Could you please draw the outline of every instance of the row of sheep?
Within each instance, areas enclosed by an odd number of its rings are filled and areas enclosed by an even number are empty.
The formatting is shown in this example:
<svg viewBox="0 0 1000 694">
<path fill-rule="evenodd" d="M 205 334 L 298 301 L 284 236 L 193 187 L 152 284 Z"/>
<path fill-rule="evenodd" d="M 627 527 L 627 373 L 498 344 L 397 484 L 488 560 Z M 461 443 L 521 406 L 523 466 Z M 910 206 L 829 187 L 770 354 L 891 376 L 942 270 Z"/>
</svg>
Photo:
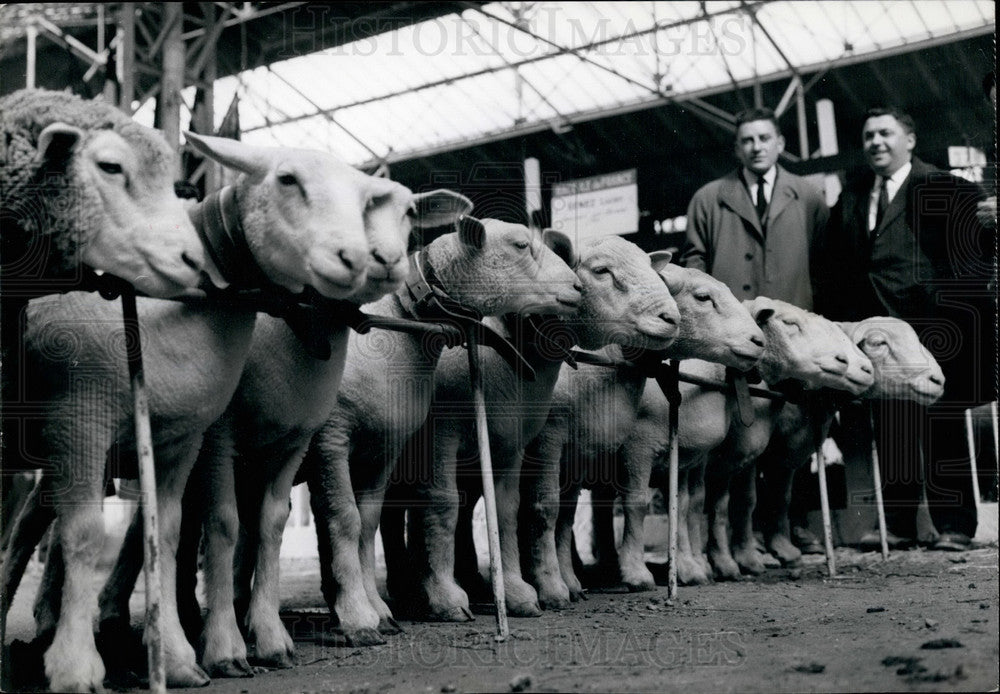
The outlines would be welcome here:
<svg viewBox="0 0 1000 694">
<path fill-rule="evenodd" d="M 262 664 L 289 666 L 294 643 L 279 618 L 278 558 L 292 484 L 308 481 L 317 528 L 323 594 L 342 631 L 354 644 L 376 644 L 399 628 L 376 585 L 374 536 L 381 523 L 393 603 L 411 616 L 441 620 L 469 619 L 469 591 L 482 590 L 470 529 L 472 504 L 479 495 L 478 456 L 466 354 L 424 334 L 349 329 L 349 305 L 394 318 L 441 319 L 433 304 L 481 316 L 489 327 L 516 344 L 534 379 L 488 348 L 481 351 L 508 614 L 530 616 L 565 606 L 583 592 L 572 565 L 572 525 L 578 491 L 584 483 L 606 497 L 622 495 L 625 535 L 617 553 L 606 512 L 596 525 L 599 553 L 635 591 L 654 586 L 642 554 L 641 532 L 650 481 L 660 479 L 668 448 L 669 402 L 635 361 L 681 359 L 681 372 L 724 383 L 727 370 L 756 370 L 770 387 L 841 390 L 853 397 L 900 397 L 929 403 L 942 394 L 942 373 L 907 324 L 886 317 L 841 325 L 765 297 L 740 304 L 720 282 L 615 236 L 576 247 L 565 235 L 492 220 L 474 220 L 468 200 L 448 190 L 417 194 L 392 181 L 364 175 L 324 153 L 251 147 L 237 142 L 190 135 L 191 147 L 242 174 L 235 185 L 207 198 L 176 229 L 193 233 L 200 244 L 183 252 L 185 266 L 215 285 L 285 296 L 310 288 L 321 308 L 279 318 L 257 313 L 244 302 L 138 301 L 155 448 L 163 586 L 161 620 L 169 686 L 197 686 L 214 676 L 247 675 L 247 650 Z M 45 403 L 44 415 L 25 418 L 4 452 L 4 471 L 41 464 L 44 476 L 15 524 L 3 565 L 4 596 L 12 596 L 35 544 L 53 519 L 57 530 L 34 611 L 38 632 L 53 638 L 44 658 L 49 685 L 59 691 L 100 689 L 105 672 L 91 629 L 98 605 L 102 631 L 128 631 L 128 599 L 142 564 L 141 521 L 137 516 L 100 598 L 92 592 L 102 535 L 100 504 L 110 463 L 121 477 L 136 453 L 126 364 L 108 331 L 122 322 L 119 306 L 87 292 L 33 299 L 25 309 L 20 368 L 28 401 Z M 731 392 L 684 384 L 679 412 L 682 483 L 678 571 L 686 584 L 762 570 L 760 549 L 752 542 L 753 463 L 762 453 L 780 487 L 811 452 L 811 418 L 833 413 L 754 398 L 752 423 Z M 768 549 L 787 561 L 795 560 L 780 493 L 770 504 L 765 531 Z M 456 225 L 412 257 L 405 253 L 412 228 Z M 204 622 L 193 592 L 193 568 L 203 527 L 206 608 Z M 615 364 L 614 368 L 572 363 L 572 345 Z M 87 264 L 136 282 L 140 276 L 88 255 Z M 701 539 L 702 503 L 709 514 L 709 538 Z M 219 293 L 206 283 L 185 294 Z M 116 200 L 103 198 L 112 217 Z"/>
</svg>

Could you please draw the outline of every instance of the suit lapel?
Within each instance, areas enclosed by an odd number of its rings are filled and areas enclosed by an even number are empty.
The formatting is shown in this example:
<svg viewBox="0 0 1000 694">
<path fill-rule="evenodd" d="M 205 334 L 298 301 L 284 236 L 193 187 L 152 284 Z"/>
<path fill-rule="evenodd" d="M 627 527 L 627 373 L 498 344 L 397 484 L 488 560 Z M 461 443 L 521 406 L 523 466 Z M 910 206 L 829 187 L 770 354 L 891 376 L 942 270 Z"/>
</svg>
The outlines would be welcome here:
<svg viewBox="0 0 1000 694">
<path fill-rule="evenodd" d="M 751 203 L 749 195 L 737 172 L 733 172 L 723 180 L 720 188 L 719 199 L 721 204 L 725 205 L 731 209 L 747 222 L 759 238 L 763 241 L 763 232 L 755 209 Z"/>
<path fill-rule="evenodd" d="M 881 235 L 890 224 L 905 211 L 907 198 L 913 172 L 909 174 L 900 186 L 892 200 L 886 209 L 880 224 L 873 235 L 876 238 Z"/>
<path fill-rule="evenodd" d="M 797 191 L 788 183 L 788 179 L 783 169 L 778 167 L 774 189 L 766 215 L 769 224 L 778 217 L 791 200 L 797 199 L 798 195 Z"/>
</svg>

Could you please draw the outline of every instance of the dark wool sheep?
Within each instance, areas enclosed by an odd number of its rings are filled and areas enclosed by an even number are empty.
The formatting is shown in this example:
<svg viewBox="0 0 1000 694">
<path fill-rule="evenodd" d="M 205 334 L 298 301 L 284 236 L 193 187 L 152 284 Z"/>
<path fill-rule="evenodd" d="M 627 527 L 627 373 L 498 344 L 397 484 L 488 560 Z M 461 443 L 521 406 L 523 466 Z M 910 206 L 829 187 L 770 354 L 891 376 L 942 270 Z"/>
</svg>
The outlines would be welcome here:
<svg viewBox="0 0 1000 694">
<path fill-rule="evenodd" d="M 173 191 L 176 156 L 160 133 L 138 124 L 107 103 L 84 100 L 68 93 L 23 89 L 0 99 L 0 215 L 4 289 L 22 296 L 38 296 L 70 283 L 79 276 L 80 264 L 120 276 L 147 294 L 164 297 L 176 295 L 198 283 L 204 251 L 188 216 Z"/>
</svg>

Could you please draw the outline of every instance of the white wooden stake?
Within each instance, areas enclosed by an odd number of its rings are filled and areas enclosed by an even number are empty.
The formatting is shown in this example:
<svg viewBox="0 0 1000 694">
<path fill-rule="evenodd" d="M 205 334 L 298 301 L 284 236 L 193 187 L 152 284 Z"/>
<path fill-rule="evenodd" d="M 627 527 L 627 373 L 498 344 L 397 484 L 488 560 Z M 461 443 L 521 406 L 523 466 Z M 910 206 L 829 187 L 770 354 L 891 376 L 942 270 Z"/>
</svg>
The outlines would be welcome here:
<svg viewBox="0 0 1000 694">
<path fill-rule="evenodd" d="M 481 367 L 474 330 L 470 330 L 467 335 L 467 343 L 470 379 L 471 379 L 481 471 L 489 550 L 491 579 L 497 613 L 497 641 L 504 641 L 510 635 L 506 613 L 505 594 L 493 474 Z"/>
<path fill-rule="evenodd" d="M 877 445 L 877 437 L 874 422 L 874 413 L 869 406 L 869 418 L 872 435 L 871 451 L 872 473 L 875 496 L 882 557 L 888 560 L 889 554 L 887 535 L 887 530 L 882 492 L 882 486 Z"/>
<path fill-rule="evenodd" d="M 133 289 L 129 288 L 122 293 L 123 318 L 126 336 L 127 359 L 134 402 L 134 418 L 144 530 L 144 567 L 146 594 L 146 634 L 149 675 L 149 690 L 157 694 L 166 693 L 165 660 L 160 625 L 161 581 L 156 486 L 156 480 L 148 401 L 145 385 L 135 294 Z"/>
<path fill-rule="evenodd" d="M 975 505 L 978 509 L 981 500 L 978 476 L 975 443 L 973 412 L 971 408 L 965 410 L 965 419 L 970 465 L 970 469 L 973 491 Z"/>
<path fill-rule="evenodd" d="M 823 414 L 820 407 L 814 407 L 811 414 L 814 419 L 814 436 L 821 506 L 824 536 L 824 542 L 829 576 L 833 578 L 836 574 L 835 558 L 832 537 L 832 527 L 830 507 L 827 486 L 825 457 L 823 451 L 824 438 L 823 433 Z"/>
</svg>

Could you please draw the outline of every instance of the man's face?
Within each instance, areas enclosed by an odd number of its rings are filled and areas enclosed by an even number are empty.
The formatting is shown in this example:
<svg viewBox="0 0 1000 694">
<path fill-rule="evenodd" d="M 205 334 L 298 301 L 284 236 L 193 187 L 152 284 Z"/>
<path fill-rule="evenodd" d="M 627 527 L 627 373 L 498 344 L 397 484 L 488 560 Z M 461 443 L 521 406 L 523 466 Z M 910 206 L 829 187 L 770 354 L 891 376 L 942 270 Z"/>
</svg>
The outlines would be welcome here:
<svg viewBox="0 0 1000 694">
<path fill-rule="evenodd" d="M 780 153 L 784 151 L 785 142 L 783 137 L 779 135 L 773 123 L 769 120 L 760 120 L 743 123 L 739 127 L 736 134 L 735 154 L 738 160 L 749 170 L 759 175 L 765 173 L 776 164 Z"/>
<path fill-rule="evenodd" d="M 902 124 L 893 116 L 889 115 L 870 117 L 863 126 L 863 146 L 867 161 L 875 173 L 884 176 L 890 176 L 910 160 L 915 143 L 915 135 L 906 131 Z"/>
</svg>

